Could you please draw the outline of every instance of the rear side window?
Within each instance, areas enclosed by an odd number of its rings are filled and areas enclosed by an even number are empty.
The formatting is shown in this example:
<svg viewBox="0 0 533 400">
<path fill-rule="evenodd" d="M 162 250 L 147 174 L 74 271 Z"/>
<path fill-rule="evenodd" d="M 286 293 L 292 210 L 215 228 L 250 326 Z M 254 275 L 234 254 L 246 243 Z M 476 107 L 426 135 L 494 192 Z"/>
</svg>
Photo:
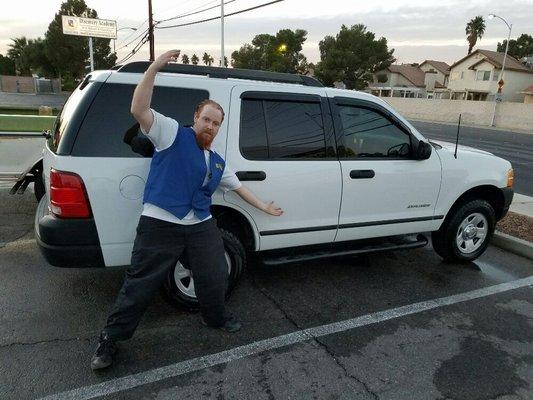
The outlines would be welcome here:
<svg viewBox="0 0 533 400">
<path fill-rule="evenodd" d="M 56 119 L 51 136 L 48 141 L 48 147 L 55 153 L 61 155 L 66 155 L 70 154 L 74 140 L 76 136 L 81 123 L 89 106 L 101 87 L 103 83 L 91 81 L 91 75 L 88 75 L 85 79 L 70 96 Z"/>
<path fill-rule="evenodd" d="M 241 152 L 246 159 L 257 160 L 315 159 L 326 158 L 326 142 L 324 124 L 320 103 L 276 100 L 243 99 L 241 109 L 240 144 Z"/>
<path fill-rule="evenodd" d="M 140 155 L 133 152 L 129 145 L 123 142 L 123 137 L 126 131 L 132 127 L 136 122 L 130 112 L 132 96 L 136 85 L 107 83 L 103 85 L 90 107 L 77 136 L 72 152 L 76 156 L 101 157 L 140 157 Z M 197 103 L 209 97 L 209 93 L 203 90 L 156 86 L 153 93 L 151 107 L 155 110 L 178 121 L 181 125 L 192 125 L 195 107 Z"/>
</svg>

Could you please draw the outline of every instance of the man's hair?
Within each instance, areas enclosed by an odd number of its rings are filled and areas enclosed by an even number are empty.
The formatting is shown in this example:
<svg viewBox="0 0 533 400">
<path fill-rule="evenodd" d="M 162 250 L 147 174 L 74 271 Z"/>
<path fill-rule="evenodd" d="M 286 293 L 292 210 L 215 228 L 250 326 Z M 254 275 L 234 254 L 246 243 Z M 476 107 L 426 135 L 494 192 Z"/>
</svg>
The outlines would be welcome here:
<svg viewBox="0 0 533 400">
<path fill-rule="evenodd" d="M 205 105 L 210 105 L 218 109 L 222 114 L 222 120 L 224 120 L 225 114 L 225 113 L 221 105 L 214 101 L 210 99 L 206 99 L 199 102 L 196 106 L 195 113 L 200 114 L 203 109 Z"/>
</svg>

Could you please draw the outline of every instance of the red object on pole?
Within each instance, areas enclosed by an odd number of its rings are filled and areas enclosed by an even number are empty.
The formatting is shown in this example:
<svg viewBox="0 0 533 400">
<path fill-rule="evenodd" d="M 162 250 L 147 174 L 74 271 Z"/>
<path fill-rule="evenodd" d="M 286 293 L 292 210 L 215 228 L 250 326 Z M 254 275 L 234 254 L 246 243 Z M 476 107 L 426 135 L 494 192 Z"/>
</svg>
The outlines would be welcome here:
<svg viewBox="0 0 533 400">
<path fill-rule="evenodd" d="M 152 5 L 152 1 L 148 0 L 149 23 L 149 28 L 148 35 L 150 56 L 149 61 L 154 61 L 155 59 L 154 52 L 154 27 L 153 22 Z"/>
</svg>

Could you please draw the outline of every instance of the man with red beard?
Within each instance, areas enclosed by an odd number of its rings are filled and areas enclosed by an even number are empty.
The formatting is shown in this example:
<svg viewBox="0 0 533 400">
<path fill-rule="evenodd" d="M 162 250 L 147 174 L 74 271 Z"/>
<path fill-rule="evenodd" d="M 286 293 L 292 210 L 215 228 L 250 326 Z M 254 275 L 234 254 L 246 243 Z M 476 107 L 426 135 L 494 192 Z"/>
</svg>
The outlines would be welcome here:
<svg viewBox="0 0 533 400">
<path fill-rule="evenodd" d="M 208 99 L 199 103 L 195 109 L 193 127 L 183 127 L 178 122 L 155 111 L 150 106 L 156 73 L 169 62 L 177 59 L 180 51 L 174 50 L 163 54 L 153 62 L 136 88 L 132 99 L 131 112 L 140 125 L 142 131 L 150 140 L 155 148 L 144 193 L 143 210 L 138 225 L 132 253 L 131 265 L 126 272 L 125 279 L 107 323 L 100 335 L 99 343 L 91 362 L 92 370 L 106 368 L 112 364 L 116 348 L 115 342 L 131 338 L 147 306 L 185 250 L 194 279 L 196 292 L 204 325 L 230 332 L 237 332 L 242 325 L 226 312 L 224 302 L 227 285 L 227 268 L 222 237 L 210 213 L 211 197 L 217 188 L 227 191 L 232 190 L 250 204 L 273 216 L 281 216 L 282 210 L 271 203 L 264 203 L 240 183 L 234 172 L 227 168 L 221 156 L 210 149 L 224 118 L 224 111 L 218 103 Z"/>
</svg>

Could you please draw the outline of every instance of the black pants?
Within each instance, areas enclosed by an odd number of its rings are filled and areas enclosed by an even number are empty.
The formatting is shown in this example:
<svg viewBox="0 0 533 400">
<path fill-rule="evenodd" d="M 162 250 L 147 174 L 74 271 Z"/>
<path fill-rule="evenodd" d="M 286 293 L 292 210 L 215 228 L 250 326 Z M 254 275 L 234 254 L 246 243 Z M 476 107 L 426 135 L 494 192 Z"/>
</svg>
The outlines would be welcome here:
<svg viewBox="0 0 533 400">
<path fill-rule="evenodd" d="M 132 254 L 131 266 L 127 269 L 125 279 L 103 332 L 113 340 L 123 340 L 131 338 L 146 308 L 182 254 L 186 249 L 187 260 L 194 278 L 195 290 L 203 317 L 209 326 L 222 326 L 226 319 L 224 301 L 227 287 L 228 269 L 224 254 L 223 240 L 214 219 L 192 225 L 180 225 L 144 216 L 141 216 L 138 226 Z"/>
</svg>

